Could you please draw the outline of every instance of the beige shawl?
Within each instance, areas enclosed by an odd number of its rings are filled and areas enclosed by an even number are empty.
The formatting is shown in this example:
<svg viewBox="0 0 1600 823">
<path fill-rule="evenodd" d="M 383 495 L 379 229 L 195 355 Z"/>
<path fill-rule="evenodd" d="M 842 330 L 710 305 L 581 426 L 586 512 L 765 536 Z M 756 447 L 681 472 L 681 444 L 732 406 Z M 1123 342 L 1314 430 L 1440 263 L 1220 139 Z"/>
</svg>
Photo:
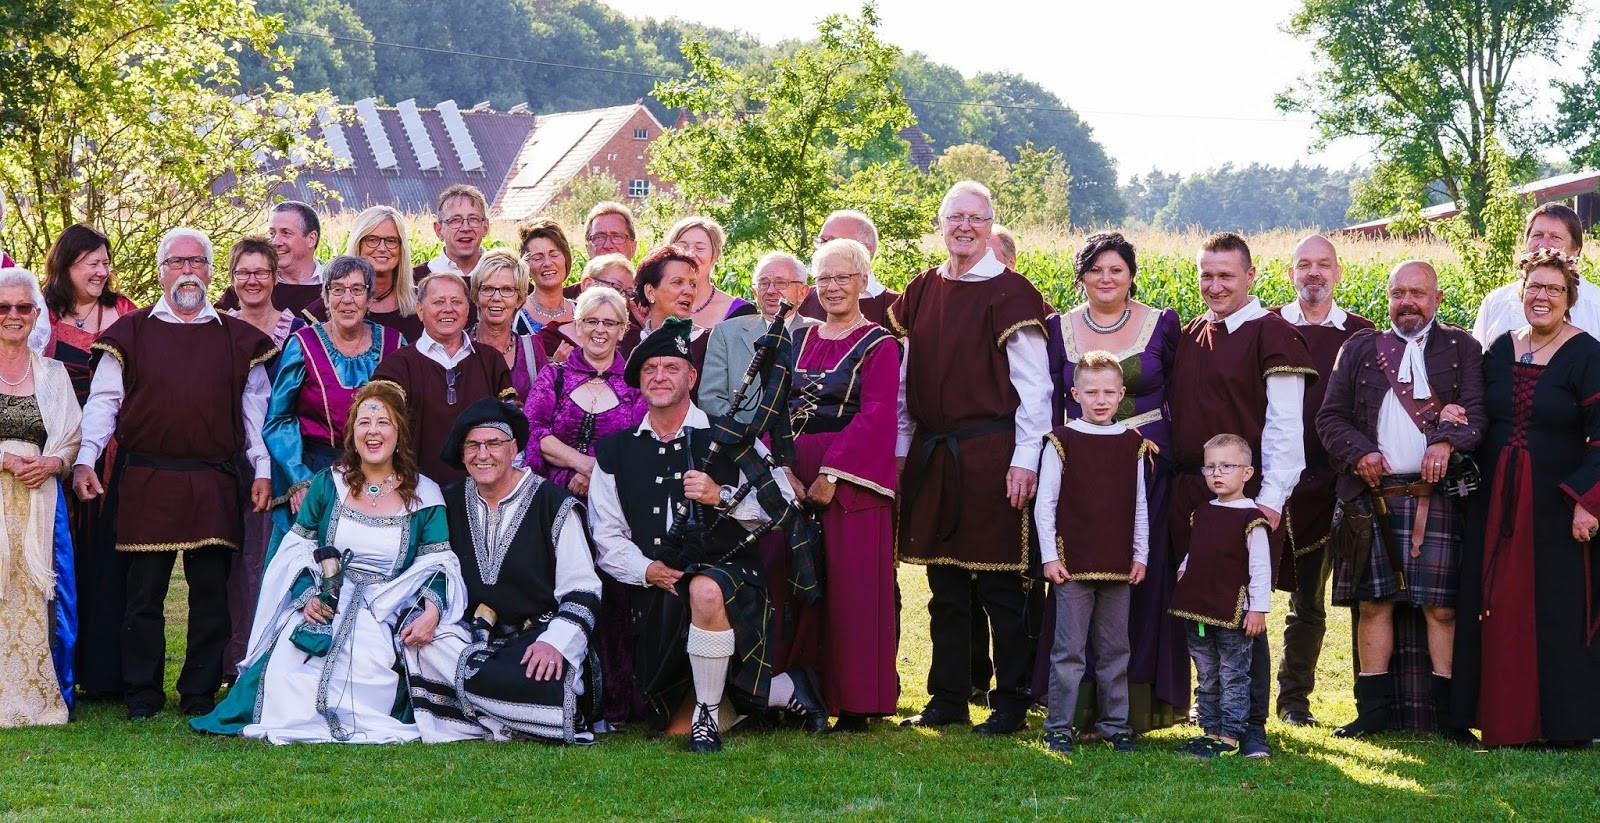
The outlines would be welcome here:
<svg viewBox="0 0 1600 823">
<path fill-rule="evenodd" d="M 36 489 L 28 490 L 10 473 L 0 472 L 0 484 L 13 484 L 25 494 L 0 496 L 0 601 L 5 599 L 10 564 L 20 548 L 21 558 L 29 575 L 47 598 L 53 597 L 55 579 L 53 559 L 53 534 L 57 497 L 63 490 L 59 482 L 46 482 Z M 30 350 L 36 395 L 46 430 L 46 443 L 42 451 L 31 443 L 14 440 L 0 441 L 0 451 L 26 457 L 53 456 L 62 459 L 62 476 L 69 476 L 80 443 L 82 415 L 64 365 Z M 28 510 L 24 514 L 25 527 L 19 535 L 2 525 L 13 522 L 15 513 L 6 511 L 6 497 L 18 497 L 28 500 Z"/>
</svg>

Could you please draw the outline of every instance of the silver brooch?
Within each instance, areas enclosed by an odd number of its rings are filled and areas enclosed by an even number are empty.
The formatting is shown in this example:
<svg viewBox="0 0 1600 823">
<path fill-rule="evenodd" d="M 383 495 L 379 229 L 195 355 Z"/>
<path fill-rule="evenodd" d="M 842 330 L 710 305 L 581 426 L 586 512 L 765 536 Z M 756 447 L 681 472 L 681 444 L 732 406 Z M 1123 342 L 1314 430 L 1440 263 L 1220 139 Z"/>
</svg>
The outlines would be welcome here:
<svg viewBox="0 0 1600 823">
<path fill-rule="evenodd" d="M 680 337 L 675 337 L 674 340 L 676 346 L 679 353 L 688 356 L 688 345 L 684 338 Z"/>
</svg>

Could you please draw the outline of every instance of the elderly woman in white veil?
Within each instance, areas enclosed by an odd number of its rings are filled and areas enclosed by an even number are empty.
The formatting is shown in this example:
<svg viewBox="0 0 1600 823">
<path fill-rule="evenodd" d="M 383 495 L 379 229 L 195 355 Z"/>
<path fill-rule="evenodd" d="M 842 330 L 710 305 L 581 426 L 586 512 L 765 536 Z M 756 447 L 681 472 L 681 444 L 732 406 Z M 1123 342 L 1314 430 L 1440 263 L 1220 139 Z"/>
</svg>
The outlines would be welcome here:
<svg viewBox="0 0 1600 823">
<path fill-rule="evenodd" d="M 341 456 L 313 477 L 293 527 L 265 569 L 249 647 L 236 684 L 211 714 L 189 721 L 195 731 L 262 738 L 274 743 L 315 742 L 394 743 L 420 740 L 420 732 L 412 719 L 404 666 L 397 648 L 430 643 L 440 622 L 456 622 L 465 608 L 466 592 L 456 555 L 451 550 L 441 490 L 419 472 L 407 432 L 404 397 L 394 384 L 378 380 L 363 387 L 353 398 Z"/>
<path fill-rule="evenodd" d="M 21 268 L 0 268 L 0 607 L 6 614 L 0 622 L 0 727 L 67 723 L 72 706 L 72 661 L 77 628 L 72 549 L 60 479 L 75 459 L 80 440 L 81 413 L 64 365 L 40 355 L 51 334 L 38 281 L 33 274 Z"/>
</svg>

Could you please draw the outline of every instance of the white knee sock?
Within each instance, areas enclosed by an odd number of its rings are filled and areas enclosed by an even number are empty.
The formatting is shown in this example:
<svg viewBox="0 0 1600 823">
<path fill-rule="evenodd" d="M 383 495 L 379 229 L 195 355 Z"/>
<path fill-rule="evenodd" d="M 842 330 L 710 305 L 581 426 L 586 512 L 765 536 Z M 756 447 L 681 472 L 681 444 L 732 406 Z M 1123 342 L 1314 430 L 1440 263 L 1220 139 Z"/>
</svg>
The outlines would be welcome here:
<svg viewBox="0 0 1600 823">
<path fill-rule="evenodd" d="M 686 648 L 690 659 L 696 702 L 715 707 L 722 701 L 730 659 L 735 650 L 735 634 L 732 630 L 710 631 L 691 626 L 688 633 Z"/>
<path fill-rule="evenodd" d="M 794 690 L 793 681 L 787 673 L 774 675 L 770 683 L 768 703 L 768 707 L 782 707 L 787 705 L 793 696 Z"/>
</svg>

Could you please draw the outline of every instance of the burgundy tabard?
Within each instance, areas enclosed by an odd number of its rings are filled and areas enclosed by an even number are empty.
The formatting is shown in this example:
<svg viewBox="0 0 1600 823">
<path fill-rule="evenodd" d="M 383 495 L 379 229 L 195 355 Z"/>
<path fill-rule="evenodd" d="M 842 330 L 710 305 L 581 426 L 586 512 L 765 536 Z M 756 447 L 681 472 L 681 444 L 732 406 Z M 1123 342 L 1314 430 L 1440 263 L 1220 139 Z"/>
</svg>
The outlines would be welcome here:
<svg viewBox="0 0 1600 823">
<path fill-rule="evenodd" d="M 1227 628 L 1242 627 L 1249 583 L 1248 534 L 1257 527 L 1267 528 L 1267 522 L 1257 507 L 1239 508 L 1203 503 L 1191 515 L 1192 532 L 1185 570 L 1174 591 L 1168 612 L 1178 617 Z"/>
<path fill-rule="evenodd" d="M 803 369 L 799 366 L 810 334 L 802 331 L 792 357 L 794 363 L 789 412 L 794 435 L 842 431 L 860 410 L 862 387 L 860 370 L 868 355 L 879 345 L 896 345 L 892 334 L 880 327 L 872 327 L 856 342 L 844 357 L 827 369 Z"/>
<path fill-rule="evenodd" d="M 1132 428 L 1118 435 L 1095 435 L 1064 426 L 1054 430 L 1046 439 L 1062 459 L 1063 471 L 1056 513 L 1058 557 L 1073 580 L 1127 581 L 1131 570 L 1139 472 L 1146 470 L 1142 460 L 1155 448 Z"/>
<path fill-rule="evenodd" d="M 1323 547 L 1328 540 L 1334 508 L 1337 471 L 1330 463 L 1327 451 L 1317 433 L 1315 420 L 1324 400 L 1327 384 L 1340 349 L 1347 340 L 1357 332 L 1374 328 L 1374 324 L 1366 318 L 1347 312 L 1344 329 L 1319 325 L 1295 325 L 1307 344 L 1319 378 L 1306 385 L 1303 418 L 1306 467 L 1288 503 L 1283 526 L 1292 557 L 1299 557 Z"/>
<path fill-rule="evenodd" d="M 250 369 L 269 360 L 278 352 L 270 338 L 246 322 L 221 314 L 218 322 L 172 323 L 151 317 L 149 309 L 142 309 L 120 317 L 92 346 L 97 352 L 115 357 L 122 366 L 125 396 L 116 416 L 114 435 L 119 447 L 120 476 L 117 482 L 117 551 L 175 551 L 219 544 L 238 550 L 242 544 L 240 493 L 233 459 L 246 448 L 242 397 Z"/>
<path fill-rule="evenodd" d="M 934 269 L 917 276 L 890 310 L 890 328 L 907 340 L 906 406 L 917 427 L 907 460 L 896 534 L 898 559 L 917 564 L 948 564 L 974 570 L 1024 570 L 1028 562 L 1027 513 L 1013 508 L 1005 495 L 1005 481 L 1015 444 L 1014 416 L 1021 402 L 1010 380 L 1007 340 L 1029 325 L 1044 329 L 1044 301 L 1032 284 L 1011 269 L 984 280 L 950 280 Z"/>
<path fill-rule="evenodd" d="M 490 395 L 517 402 L 509 368 L 500 352 L 478 346 L 454 368 L 455 393 L 452 404 L 449 380 L 445 368 L 416 349 L 415 345 L 408 345 L 385 357 L 374 372 L 372 381 L 386 380 L 399 386 L 405 394 L 409 428 L 419 467 L 423 474 L 442 486 L 464 480 L 467 474 L 446 464 L 441 457 L 442 449 L 458 415 L 475 401 Z"/>
<path fill-rule="evenodd" d="M 1318 374 L 1300 330 L 1274 313 L 1263 317 L 1245 322 L 1230 334 L 1224 322 L 1211 322 L 1200 316 L 1185 326 L 1176 351 L 1169 398 L 1173 412 L 1173 452 L 1179 467 L 1195 467 L 1204 461 L 1204 443 L 1219 432 L 1237 434 L 1249 442 L 1259 463 L 1267 403 L 1266 378 L 1276 373 L 1305 374 L 1308 384 L 1316 382 Z"/>
</svg>

